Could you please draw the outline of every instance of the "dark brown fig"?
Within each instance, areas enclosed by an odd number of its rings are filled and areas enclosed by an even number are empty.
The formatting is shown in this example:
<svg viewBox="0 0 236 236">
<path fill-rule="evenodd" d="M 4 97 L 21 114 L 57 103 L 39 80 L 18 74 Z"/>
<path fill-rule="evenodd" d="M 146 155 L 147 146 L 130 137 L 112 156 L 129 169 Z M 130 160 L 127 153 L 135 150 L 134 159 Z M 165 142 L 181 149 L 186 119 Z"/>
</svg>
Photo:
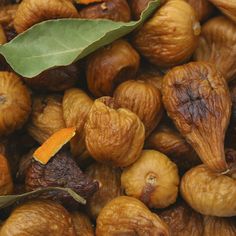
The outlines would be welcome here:
<svg viewBox="0 0 236 236">
<path fill-rule="evenodd" d="M 137 20 L 140 18 L 141 14 L 146 8 L 147 7 L 149 2 L 151 2 L 151 0 L 128 0 L 128 2 L 130 6 L 131 12 L 134 19 Z"/>
</svg>

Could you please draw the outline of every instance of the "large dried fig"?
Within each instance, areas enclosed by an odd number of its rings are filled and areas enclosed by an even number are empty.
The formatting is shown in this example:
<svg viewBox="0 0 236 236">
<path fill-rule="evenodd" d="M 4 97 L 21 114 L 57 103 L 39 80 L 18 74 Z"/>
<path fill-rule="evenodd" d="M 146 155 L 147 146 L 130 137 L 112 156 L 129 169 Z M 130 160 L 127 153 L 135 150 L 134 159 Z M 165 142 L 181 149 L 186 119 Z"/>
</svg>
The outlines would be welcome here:
<svg viewBox="0 0 236 236">
<path fill-rule="evenodd" d="M 155 214 L 150 211 L 143 203 L 138 200 L 134 198 L 125 196 L 121 196 L 114 199 L 107 204 L 102 210 L 99 215 L 97 220 L 96 235 L 99 236 L 103 236 L 110 235 L 108 236 L 123 235 L 139 235 L 146 236 L 150 235 L 161 236 L 170 236 L 169 231 L 167 225 Z"/>
<path fill-rule="evenodd" d="M 212 171 L 205 165 L 200 165 L 186 172 L 181 181 L 181 193 L 183 197 L 192 208 L 201 213 L 205 215 L 218 216 L 227 217 L 236 215 L 236 203 L 235 199 L 236 195 L 236 180 L 225 175 L 217 173 Z"/>
<path fill-rule="evenodd" d="M 148 3 L 152 0 L 128 0 L 128 2 L 130 6 L 132 14 L 133 18 L 137 20 L 140 18 L 141 14 L 145 9 L 148 5 Z"/>
<path fill-rule="evenodd" d="M 94 96 L 99 97 L 106 95 L 111 95 L 116 87 L 118 85 L 124 81 L 133 78 L 138 70 L 139 64 L 140 59 L 138 54 L 132 47 L 129 43 L 123 40 L 118 40 L 107 46 L 99 50 L 94 53 L 89 57 L 86 70 L 88 86 L 90 91 Z"/>
<path fill-rule="evenodd" d="M 126 109 L 121 108 L 117 108 L 113 98 L 109 97 L 103 97 L 96 100 L 95 101 L 91 109 L 89 114 L 88 119 L 85 125 L 85 136 L 86 146 L 88 150 L 91 155 L 95 160 L 116 166 L 120 167 L 124 167 L 129 165 L 136 161 L 140 154 L 144 143 L 145 133 L 145 129 L 143 124 L 140 120 L 137 115 L 130 111 Z"/>
<path fill-rule="evenodd" d="M 168 159 L 165 155 L 159 152 L 152 150 L 144 150 L 138 160 L 130 166 L 124 169 L 121 178 L 121 183 L 127 195 L 137 198 L 142 201 L 150 208 L 164 208 L 175 202 L 178 194 L 178 189 L 179 181 L 178 170 L 175 164 Z"/>
<path fill-rule="evenodd" d="M 18 235 L 27 236 L 42 236 L 44 235 L 57 236 L 61 235 L 66 236 L 76 236 L 76 234 L 72 221 L 71 217 L 67 210 L 60 205 L 56 203 L 49 201 L 40 201 L 38 200 L 29 202 L 17 207 L 6 221 L 2 227 L 0 231 L 0 236 L 20 236 Z"/>
<path fill-rule="evenodd" d="M 4 31 L 0 23 L 0 45 L 6 43 L 7 41 L 7 39 Z"/>
<path fill-rule="evenodd" d="M 18 129 L 22 127 L 27 120 L 30 113 L 31 107 L 31 100 L 30 93 L 26 86 L 22 82 L 21 80 L 16 74 L 7 72 L 0 72 L 0 136 L 9 134 Z"/>
<path fill-rule="evenodd" d="M 231 107 L 231 101 L 229 91 L 225 80 L 217 70 L 214 65 L 202 62 L 194 62 L 171 69 L 164 78 L 163 85 L 163 101 L 168 114 L 173 121 L 180 132 L 193 147 L 203 162 L 209 166 L 212 170 L 219 171 L 224 171 L 228 168 L 225 160 L 224 147 L 224 142 L 225 132 L 229 122 Z"/>
<path fill-rule="evenodd" d="M 200 25 L 196 17 L 193 8 L 189 4 L 184 1 L 180 0 L 169 0 L 158 10 L 156 12 L 153 17 L 146 22 L 144 24 L 137 32 L 134 36 L 133 42 L 138 51 L 152 63 L 159 66 L 164 67 L 168 67 L 179 64 L 187 60 L 191 56 L 195 49 L 196 49 L 200 32 Z"/>
<path fill-rule="evenodd" d="M 216 65 L 217 69 L 221 71 L 226 80 L 229 81 L 236 78 L 236 59 L 235 61 L 236 55 L 236 25 L 230 20 L 223 16 L 219 16 L 212 19 L 208 21 L 203 25 L 199 45 L 194 55 L 195 60 L 200 61 L 207 61 L 212 63 Z"/>
</svg>

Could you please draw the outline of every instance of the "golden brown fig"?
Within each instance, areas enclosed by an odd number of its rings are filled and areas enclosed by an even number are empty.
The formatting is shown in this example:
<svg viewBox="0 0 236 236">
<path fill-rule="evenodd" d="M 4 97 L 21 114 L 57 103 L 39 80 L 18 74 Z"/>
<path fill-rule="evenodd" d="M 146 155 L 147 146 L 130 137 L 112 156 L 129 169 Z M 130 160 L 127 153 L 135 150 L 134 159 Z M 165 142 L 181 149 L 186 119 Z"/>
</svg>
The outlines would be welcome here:
<svg viewBox="0 0 236 236">
<path fill-rule="evenodd" d="M 226 80 L 229 81 L 236 78 L 236 59 L 235 61 L 236 55 L 236 25 L 230 20 L 223 16 L 219 16 L 212 19 L 206 22 L 202 28 L 202 33 L 200 39 L 199 46 L 195 52 L 194 57 L 196 61 L 207 61 L 216 65 L 217 69 L 221 71 Z"/>
<path fill-rule="evenodd" d="M 5 33 L 0 23 L 0 45 L 6 43 L 7 41 Z"/>
<path fill-rule="evenodd" d="M 140 59 L 138 54 L 132 47 L 129 43 L 123 40 L 118 40 L 107 46 L 99 50 L 94 53 L 89 57 L 86 70 L 88 86 L 90 91 L 94 96 L 99 97 L 106 95 L 111 96 L 116 86 L 125 81 L 134 77 L 138 69 Z"/>
<path fill-rule="evenodd" d="M 86 146 L 89 152 L 94 159 L 100 162 L 104 162 L 107 164 L 111 164 L 120 167 L 124 167 L 129 165 L 136 161 L 140 154 L 144 143 L 145 133 L 145 129 L 143 124 L 140 120 L 137 115 L 130 111 L 126 109 L 121 108 L 117 108 L 113 98 L 109 97 L 103 97 L 96 100 L 95 101 L 91 109 L 89 114 L 88 119 L 85 125 L 85 136 Z"/>
<path fill-rule="evenodd" d="M 0 23 L 4 28 L 9 29 L 7 28 L 11 28 L 13 27 L 13 23 L 15 15 L 19 5 L 17 4 L 13 4 L 9 5 L 5 5 L 1 7 L 0 8 Z"/>
<path fill-rule="evenodd" d="M 68 0 L 39 0 L 41 1 L 35 0 L 23 0 L 20 4 L 15 16 L 14 22 L 14 26 L 17 32 L 20 33 L 26 30 L 35 24 L 36 24 L 43 21 L 51 19 L 66 18 L 76 18 L 78 17 L 78 13 L 76 9 L 73 5 L 72 1 Z"/>
<path fill-rule="evenodd" d="M 71 217 L 67 210 L 60 205 L 56 203 L 49 201 L 43 201 L 35 200 L 37 201 L 32 201 L 19 206 L 12 212 L 10 216 L 5 222 L 1 229 L 0 234 L 2 236 L 20 236 L 18 235 L 27 236 L 40 236 L 44 235 L 57 236 L 61 235 L 66 236 L 76 236 L 76 234 L 72 221 Z"/>
<path fill-rule="evenodd" d="M 183 197 L 191 207 L 202 214 L 206 215 L 227 217 L 236 215 L 236 203 L 235 199 L 236 193 L 236 180 L 225 175 L 217 173 L 212 171 L 205 165 L 200 165 L 186 172 L 181 181 L 181 193 Z"/>
<path fill-rule="evenodd" d="M 162 116 L 162 112 L 163 112 L 162 108 L 161 93 L 156 87 L 149 83 L 141 80 L 128 80 L 117 87 L 114 93 L 114 97 L 115 101 L 120 107 L 128 109 L 136 114 L 140 119 L 143 123 L 145 127 L 146 136 L 148 136 L 155 128 L 158 124 Z"/>
<path fill-rule="evenodd" d="M 191 56 L 195 49 L 196 49 L 200 32 L 200 25 L 196 17 L 193 8 L 189 4 L 182 0 L 169 0 L 158 10 L 156 12 L 153 17 L 144 23 L 143 27 L 140 28 L 134 36 L 133 42 L 138 51 L 152 63 L 158 66 L 163 67 L 168 67 L 176 65 L 181 63 L 187 60 Z"/>
<path fill-rule="evenodd" d="M 212 64 L 201 62 L 193 62 L 188 64 L 174 68 L 164 77 L 163 86 L 163 101 L 169 116 L 174 122 L 180 132 L 192 146 L 203 162 L 209 166 L 212 170 L 220 172 L 228 169 L 225 159 L 224 148 L 224 142 L 225 132 L 229 122 L 231 110 L 231 103 L 230 94 L 225 80 Z"/>
<path fill-rule="evenodd" d="M 128 0 L 128 2 L 130 6 L 132 14 L 132 15 L 136 21 L 137 20 L 140 18 L 141 14 L 145 9 L 148 5 L 148 3 L 152 0 Z"/>
<path fill-rule="evenodd" d="M 33 101 L 33 105 L 31 119 L 29 123 L 27 128 L 30 135 L 36 140 L 40 143 L 42 143 L 46 141 L 52 134 L 59 130 L 63 128 L 65 128 L 65 123 L 63 118 L 62 105 L 62 97 L 58 95 L 50 95 L 48 96 L 36 96 Z"/>
<path fill-rule="evenodd" d="M 9 134 L 18 129 L 22 127 L 27 120 L 30 113 L 31 107 L 31 100 L 30 93 L 26 86 L 22 82 L 21 80 L 16 74 L 7 72 L 0 72 L 0 136 Z"/>
<path fill-rule="evenodd" d="M 152 150 L 144 150 L 138 160 L 130 166 L 124 169 L 121 178 L 121 183 L 127 195 L 137 198 L 143 202 L 150 208 L 164 208 L 175 202 L 178 194 L 178 189 L 179 181 L 178 170 L 175 164 L 168 159 L 165 155 L 159 152 Z"/>
<path fill-rule="evenodd" d="M 120 179 L 121 173 L 119 169 L 102 164 L 96 162 L 96 163 L 93 164 L 89 166 L 85 173 L 90 177 L 90 178 L 95 179 L 100 182 L 100 187 L 98 191 L 87 201 L 87 209 L 90 216 L 95 220 L 102 209 L 108 202 L 122 194 Z"/>
<path fill-rule="evenodd" d="M 131 235 L 138 235 L 143 236 L 147 235 L 164 236 L 169 236 L 169 230 L 167 226 L 157 215 L 153 213 L 140 201 L 134 198 L 125 196 L 121 196 L 116 198 L 111 201 L 103 208 L 98 217 L 97 222 L 96 232 L 96 236 L 100 236 Z"/>
</svg>

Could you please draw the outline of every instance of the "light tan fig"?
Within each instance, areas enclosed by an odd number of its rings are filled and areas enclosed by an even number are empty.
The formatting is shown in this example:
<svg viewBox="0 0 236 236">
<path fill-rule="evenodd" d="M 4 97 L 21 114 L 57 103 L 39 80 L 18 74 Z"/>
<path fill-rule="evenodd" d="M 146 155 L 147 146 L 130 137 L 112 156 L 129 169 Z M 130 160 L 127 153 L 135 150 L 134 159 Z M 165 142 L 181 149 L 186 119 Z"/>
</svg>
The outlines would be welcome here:
<svg viewBox="0 0 236 236">
<path fill-rule="evenodd" d="M 143 124 L 140 120 L 137 115 L 130 111 L 126 109 L 122 108 L 118 108 L 113 98 L 109 97 L 101 97 L 95 101 L 91 109 L 89 114 L 88 119 L 85 125 L 85 136 L 86 146 L 89 152 L 94 159 L 100 162 L 113 165 L 119 167 L 123 167 L 127 166 L 131 164 L 137 160 L 141 152 L 144 143 L 145 133 L 145 129 Z"/>
<path fill-rule="evenodd" d="M 105 47 L 98 50 L 89 57 L 87 64 L 86 72 L 88 87 L 90 91 L 94 96 L 99 97 L 108 95 L 111 96 L 116 86 L 125 81 L 134 78 L 137 71 L 139 67 L 139 62 L 140 58 L 138 54 L 128 42 L 124 40 L 118 40 Z"/>
<path fill-rule="evenodd" d="M 102 236 L 133 235 L 138 235 L 143 236 L 147 235 L 154 236 L 169 236 L 169 230 L 167 226 L 157 215 L 153 213 L 140 201 L 134 198 L 125 196 L 121 196 L 116 198 L 111 201 L 103 208 L 98 217 L 97 222 L 96 232 L 96 236 Z"/>
<path fill-rule="evenodd" d="M 199 165 L 186 172 L 181 181 L 181 192 L 182 196 L 192 208 L 204 215 L 227 217 L 236 215 L 236 203 L 235 199 L 236 197 L 236 180 L 228 176 L 214 172 L 205 165 Z"/>
<path fill-rule="evenodd" d="M 147 82 L 140 80 L 128 80 L 117 87 L 114 93 L 114 97 L 115 101 L 120 107 L 128 109 L 138 115 L 138 116 L 143 123 L 145 127 L 146 136 L 148 136 L 155 128 L 158 124 L 162 116 L 162 111 L 163 113 L 162 107 L 161 94 L 159 90 L 153 85 Z"/>
<path fill-rule="evenodd" d="M 208 21 L 203 25 L 199 45 L 194 55 L 194 59 L 197 61 L 206 61 L 215 64 L 218 70 L 220 70 L 223 75 L 227 81 L 229 81 L 236 78 L 236 59 L 235 61 L 236 55 L 236 25 L 230 20 L 223 16 L 220 16 L 213 18 Z"/>
<path fill-rule="evenodd" d="M 41 201 L 37 200 L 35 201 L 28 202 L 18 207 L 12 212 L 10 216 L 5 222 L 0 231 L 0 236 L 41 236 L 45 235 L 55 236 L 77 236 L 73 225 L 71 217 L 67 210 L 60 205 L 56 203 L 49 201 Z"/>
<path fill-rule="evenodd" d="M 181 63 L 189 59 L 197 46 L 200 32 L 200 25 L 198 21 L 193 8 L 186 2 L 182 0 L 169 0 L 160 8 L 156 12 L 152 17 L 152 18 L 145 22 L 144 24 L 137 32 L 134 36 L 133 41 L 134 45 L 141 54 L 145 57 L 152 63 L 158 66 L 163 67 L 168 67 L 176 65 Z"/>
<path fill-rule="evenodd" d="M 178 193 L 179 178 L 178 174 L 178 170 L 176 166 L 173 162 L 169 160 L 167 156 L 157 151 L 151 150 L 144 150 L 138 160 L 130 166 L 124 169 L 121 178 L 121 183 L 127 195 L 137 198 L 143 202 L 150 208 L 164 208 L 174 203 L 176 200 Z"/>
<path fill-rule="evenodd" d="M 7 41 L 7 39 L 4 31 L 2 26 L 1 25 L 0 23 L 0 45 L 6 43 Z"/>
<path fill-rule="evenodd" d="M 212 64 L 201 62 L 193 62 L 188 64 L 174 68 L 168 72 L 163 81 L 163 101 L 169 116 L 174 122 L 180 132 L 192 146 L 203 162 L 209 166 L 212 170 L 220 172 L 225 171 L 229 168 L 225 160 L 224 145 L 225 132 L 229 122 L 231 110 L 231 100 L 229 90 L 225 80 L 222 76 Z"/>
<path fill-rule="evenodd" d="M 36 96 L 33 101 L 33 105 L 31 117 L 30 121 L 27 128 L 29 133 L 34 139 L 40 143 L 42 143 L 46 141 L 52 134 L 59 130 L 63 128 L 65 128 L 65 123 L 63 118 L 62 105 L 62 97 L 59 95 L 49 95 L 47 96 Z"/>
</svg>

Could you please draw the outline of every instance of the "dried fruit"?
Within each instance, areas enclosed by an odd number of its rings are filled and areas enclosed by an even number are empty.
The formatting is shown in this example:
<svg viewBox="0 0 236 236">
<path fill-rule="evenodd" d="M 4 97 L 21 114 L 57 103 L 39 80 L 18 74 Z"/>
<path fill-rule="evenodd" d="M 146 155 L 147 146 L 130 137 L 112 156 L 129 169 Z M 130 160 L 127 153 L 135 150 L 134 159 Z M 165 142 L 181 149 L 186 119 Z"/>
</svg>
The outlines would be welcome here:
<svg viewBox="0 0 236 236">
<path fill-rule="evenodd" d="M 68 0 L 39 0 L 41 1 L 35 0 L 23 0 L 20 4 L 15 16 L 14 22 L 14 26 L 17 32 L 20 33 L 26 30 L 32 26 L 40 22 L 51 19 L 64 18 L 76 18 L 78 17 L 78 13 L 72 2 Z"/>
<path fill-rule="evenodd" d="M 0 231 L 0 236 L 17 236 L 21 235 L 28 236 L 40 236 L 45 235 L 56 236 L 60 235 L 67 236 L 76 236 L 75 230 L 72 221 L 71 217 L 67 210 L 60 205 L 56 203 L 49 201 L 40 201 L 38 200 L 29 202 L 17 207 L 11 214 L 2 227 Z"/>
<path fill-rule="evenodd" d="M 0 72 L 0 136 L 9 134 L 18 129 L 22 127 L 27 120 L 30 113 L 31 107 L 31 100 L 30 93 L 26 86 L 22 82 L 21 80 L 16 74 L 8 72 Z"/>
<path fill-rule="evenodd" d="M 102 210 L 99 215 L 97 220 L 96 235 L 99 236 L 107 235 L 111 236 L 120 235 L 143 235 L 170 236 L 169 231 L 167 225 L 155 214 L 150 211 L 143 203 L 138 200 L 134 198 L 125 196 L 121 196 L 114 199 L 107 204 Z"/>
<path fill-rule="evenodd" d="M 107 46 L 99 50 L 94 53 L 89 57 L 86 70 L 88 86 L 90 91 L 94 96 L 99 97 L 106 95 L 111 95 L 116 87 L 118 85 L 124 81 L 133 78 L 138 70 L 139 64 L 140 59 L 138 54 L 132 47 L 129 43 L 123 40 L 118 40 Z"/>
<path fill-rule="evenodd" d="M 120 167 L 124 167 L 129 165 L 136 161 L 140 154 L 144 143 L 145 133 L 145 129 L 143 124 L 140 120 L 137 115 L 130 111 L 126 109 L 121 108 L 117 108 L 113 98 L 109 97 L 103 97 L 96 100 L 95 101 L 91 109 L 89 114 L 88 119 L 85 125 L 85 136 L 86 146 L 89 152 L 94 159 L 100 162 L 105 162 L 105 163 Z"/>
<path fill-rule="evenodd" d="M 127 195 L 137 198 L 146 204 L 150 208 L 164 208 L 175 202 L 178 194 L 178 189 L 179 181 L 178 170 L 175 164 L 168 159 L 165 155 L 159 152 L 152 150 L 144 150 L 138 160 L 130 166 L 124 169 L 121 178 L 121 183 Z"/>
<path fill-rule="evenodd" d="M 225 175 L 217 173 L 212 171 L 205 165 L 200 165 L 186 172 L 181 181 L 181 193 L 183 197 L 192 208 L 204 215 L 217 216 L 227 217 L 236 215 L 236 203 L 235 199 L 236 193 L 236 180 Z"/>
<path fill-rule="evenodd" d="M 104 0 L 74 0 L 78 3 L 81 4 L 85 4 L 85 5 L 97 2 L 101 2 Z"/>
<path fill-rule="evenodd" d="M 13 23 L 16 12 L 18 8 L 18 4 L 10 4 L 12 5 L 7 5 L 0 7 L 0 23 L 4 28 L 8 29 L 13 27 Z"/>
<path fill-rule="evenodd" d="M 158 124 L 162 116 L 162 107 L 161 94 L 159 90 L 154 86 L 147 82 L 140 80 L 128 80 L 117 87 L 114 93 L 114 97 L 115 101 L 120 107 L 128 109 L 136 114 L 140 119 L 143 123 L 145 127 L 146 136 L 148 136 L 155 128 Z"/>
<path fill-rule="evenodd" d="M 192 146 L 204 163 L 208 165 L 211 169 L 219 172 L 224 171 L 228 168 L 225 160 L 224 147 L 224 142 L 225 132 L 229 122 L 231 107 L 231 101 L 229 91 L 226 83 L 224 79 L 216 69 L 214 65 L 202 62 L 194 62 L 174 68 L 168 72 L 163 81 L 163 101 L 168 114 L 173 121 L 180 132 Z"/>
<path fill-rule="evenodd" d="M 156 12 L 153 17 L 144 23 L 143 27 L 140 28 L 134 36 L 133 42 L 138 51 L 152 63 L 159 66 L 164 67 L 168 67 L 179 64 L 187 60 L 191 56 L 195 49 L 196 49 L 200 32 L 200 25 L 195 15 L 194 11 L 190 5 L 184 1 L 180 0 L 169 0 L 158 10 Z"/>
<path fill-rule="evenodd" d="M 128 2 L 130 6 L 132 14 L 133 18 L 137 20 L 140 18 L 141 14 L 145 9 L 148 5 L 148 3 L 152 0 L 128 0 Z"/>
<path fill-rule="evenodd" d="M 195 52 L 194 57 L 196 61 L 207 61 L 216 65 L 217 69 L 220 70 L 223 75 L 227 81 L 233 80 L 236 76 L 236 64 L 235 60 L 236 54 L 236 25 L 230 20 L 223 16 L 219 16 L 211 19 L 204 24 L 202 28 L 202 32 L 197 50 Z"/>
<path fill-rule="evenodd" d="M 98 191 L 89 199 L 88 200 L 87 205 L 87 209 L 90 216 L 95 220 L 102 209 L 108 202 L 117 197 L 121 195 L 122 195 L 121 185 L 120 180 L 121 172 L 118 168 L 112 167 L 102 164 L 96 162 L 96 163 L 93 164 L 89 166 L 85 173 L 91 178 L 96 180 L 99 181 L 100 187 Z"/>
<path fill-rule="evenodd" d="M 5 33 L 0 23 L 0 45 L 6 43 L 7 41 Z"/>
</svg>

